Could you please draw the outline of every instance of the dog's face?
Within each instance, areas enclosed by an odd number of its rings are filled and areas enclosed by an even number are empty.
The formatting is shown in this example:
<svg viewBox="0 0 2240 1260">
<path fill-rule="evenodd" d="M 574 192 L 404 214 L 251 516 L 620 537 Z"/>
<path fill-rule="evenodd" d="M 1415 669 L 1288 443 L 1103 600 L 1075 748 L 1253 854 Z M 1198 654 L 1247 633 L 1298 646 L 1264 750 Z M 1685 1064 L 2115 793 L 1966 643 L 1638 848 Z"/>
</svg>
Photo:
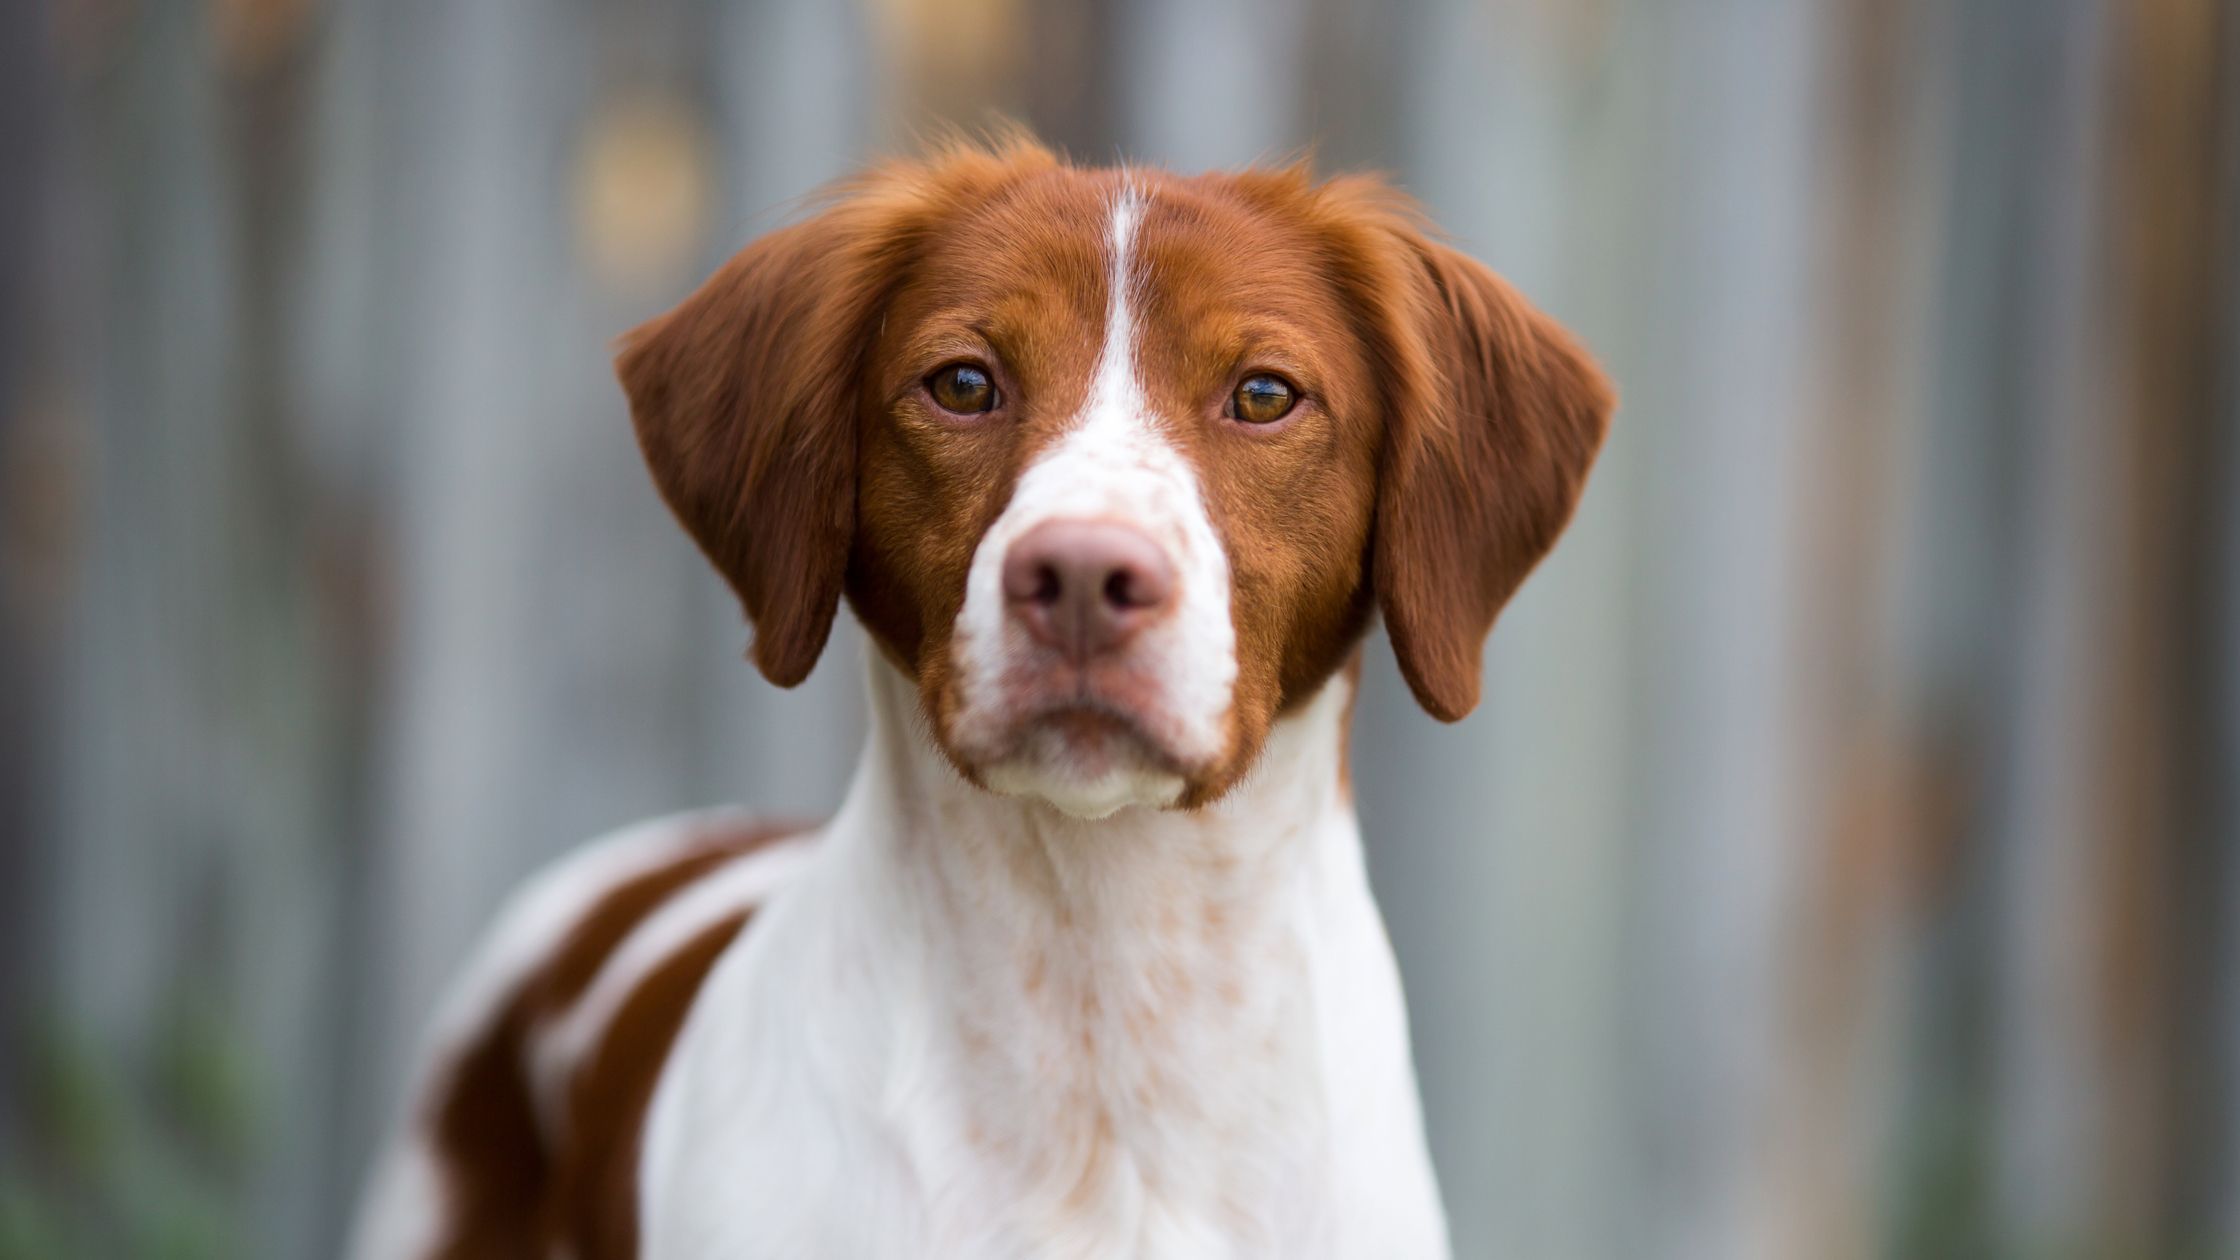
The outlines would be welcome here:
<svg viewBox="0 0 2240 1260">
<path fill-rule="evenodd" d="M 967 779 L 1093 817 L 1128 805 L 1193 806 L 1217 797 L 1250 768 L 1275 717 L 1313 694 L 1343 662 L 1380 605 L 1410 686 L 1433 714 L 1452 720 L 1475 704 L 1479 650 L 1495 614 L 1567 520 L 1609 417 L 1608 388 L 1575 344 L 1482 267 L 1424 237 L 1406 203 L 1370 180 L 1314 185 L 1294 170 L 1179 178 L 1159 172 L 1074 169 L 1029 146 L 885 168 L 842 189 L 822 214 L 753 243 L 683 306 L 632 334 L 619 366 L 642 444 L 664 497 L 737 591 L 756 629 L 753 659 L 786 686 L 810 672 L 844 593 L 883 652 L 915 679 L 934 736 Z"/>
</svg>

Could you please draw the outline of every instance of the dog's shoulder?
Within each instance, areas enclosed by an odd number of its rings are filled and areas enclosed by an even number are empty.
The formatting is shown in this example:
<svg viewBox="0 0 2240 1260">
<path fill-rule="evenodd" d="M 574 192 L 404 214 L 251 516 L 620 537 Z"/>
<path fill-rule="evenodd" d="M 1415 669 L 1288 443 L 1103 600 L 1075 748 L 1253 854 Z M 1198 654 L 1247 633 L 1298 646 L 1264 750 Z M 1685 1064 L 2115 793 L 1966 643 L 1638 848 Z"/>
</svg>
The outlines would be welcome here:
<svg viewBox="0 0 2240 1260">
<path fill-rule="evenodd" d="M 509 902 L 449 994 L 433 1026 L 402 1154 L 428 1203 L 421 1236 L 402 1246 L 360 1245 L 361 1260 L 547 1253 L 557 1244 L 580 1256 L 631 1256 L 636 1248 L 636 1170 L 643 1117 L 671 1046 L 706 976 L 758 907 L 790 876 L 810 849 L 810 827 L 727 810 L 678 815 L 635 826 L 588 844 L 539 873 Z"/>
</svg>

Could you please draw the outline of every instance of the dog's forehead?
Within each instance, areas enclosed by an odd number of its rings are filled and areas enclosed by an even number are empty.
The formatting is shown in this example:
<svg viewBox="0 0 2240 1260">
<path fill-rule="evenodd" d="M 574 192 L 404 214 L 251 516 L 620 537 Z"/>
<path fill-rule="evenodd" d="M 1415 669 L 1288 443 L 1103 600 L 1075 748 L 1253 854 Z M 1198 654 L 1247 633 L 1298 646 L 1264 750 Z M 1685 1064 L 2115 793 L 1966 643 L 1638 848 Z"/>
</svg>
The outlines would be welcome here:
<svg viewBox="0 0 2240 1260">
<path fill-rule="evenodd" d="M 1101 316 L 1108 305 L 1123 206 L 1130 215 L 1124 268 L 1130 288 L 1142 296 L 1188 297 L 1191 305 L 1267 299 L 1281 286 L 1295 287 L 1312 276 L 1314 254 L 1286 215 L 1230 194 L 1216 176 L 1181 178 L 1163 172 L 1059 169 L 1037 173 L 987 199 L 940 208 L 917 261 L 917 287 L 937 305 L 1028 307 L 1041 317 L 1054 310 Z"/>
<path fill-rule="evenodd" d="M 942 303 L 972 306 L 1027 300 L 1081 312 L 1100 310 L 1105 300 L 1112 216 L 1126 186 L 1114 172 L 1058 170 L 1035 173 L 989 195 L 936 206 L 915 255 L 915 287 Z"/>
</svg>

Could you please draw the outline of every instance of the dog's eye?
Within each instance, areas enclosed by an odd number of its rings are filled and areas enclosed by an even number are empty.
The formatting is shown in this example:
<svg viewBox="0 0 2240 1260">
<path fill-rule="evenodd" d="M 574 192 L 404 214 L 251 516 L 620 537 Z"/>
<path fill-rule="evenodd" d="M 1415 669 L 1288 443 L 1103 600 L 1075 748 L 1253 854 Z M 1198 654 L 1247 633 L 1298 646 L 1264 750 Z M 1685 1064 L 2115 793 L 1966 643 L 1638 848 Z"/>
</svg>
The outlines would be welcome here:
<svg viewBox="0 0 2240 1260">
<path fill-rule="evenodd" d="M 987 371 L 975 364 L 959 363 L 939 369 L 927 378 L 925 384 L 930 395 L 944 410 L 961 415 L 982 414 L 993 410 L 998 402 L 997 392 Z"/>
<path fill-rule="evenodd" d="M 1232 395 L 1229 414 L 1239 421 L 1257 425 L 1273 423 L 1288 414 L 1296 404 L 1296 393 L 1291 384 L 1280 377 L 1269 374 L 1256 374 L 1241 381 Z"/>
</svg>

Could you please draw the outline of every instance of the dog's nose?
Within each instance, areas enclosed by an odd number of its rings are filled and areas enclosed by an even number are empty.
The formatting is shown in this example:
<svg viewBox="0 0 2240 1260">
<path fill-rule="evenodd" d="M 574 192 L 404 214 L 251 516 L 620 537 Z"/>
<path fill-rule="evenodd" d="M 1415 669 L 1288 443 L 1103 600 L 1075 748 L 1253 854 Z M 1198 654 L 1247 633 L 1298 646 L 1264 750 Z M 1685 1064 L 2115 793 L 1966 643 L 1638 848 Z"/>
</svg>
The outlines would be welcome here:
<svg viewBox="0 0 2240 1260">
<path fill-rule="evenodd" d="M 1004 562 L 1003 584 L 1007 607 L 1036 639 L 1060 651 L 1077 666 L 1118 647 L 1171 601 L 1175 584 L 1173 569 L 1162 550 L 1153 540 L 1127 526 L 1097 521 L 1052 521 L 1036 526 L 1012 543 Z"/>
</svg>

